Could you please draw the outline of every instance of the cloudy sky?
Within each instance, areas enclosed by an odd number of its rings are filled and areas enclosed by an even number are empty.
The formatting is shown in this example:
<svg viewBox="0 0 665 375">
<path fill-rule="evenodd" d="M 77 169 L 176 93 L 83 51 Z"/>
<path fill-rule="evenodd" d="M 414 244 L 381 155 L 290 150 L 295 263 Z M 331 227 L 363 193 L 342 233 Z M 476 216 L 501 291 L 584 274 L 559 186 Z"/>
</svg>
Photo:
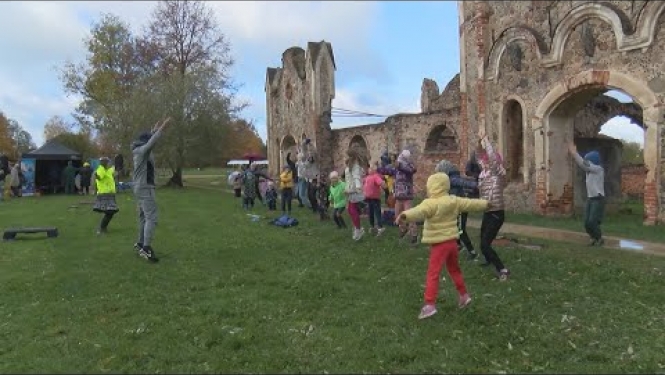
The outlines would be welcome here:
<svg viewBox="0 0 665 375">
<path fill-rule="evenodd" d="M 384 115 L 400 112 L 419 112 L 420 85 L 425 77 L 435 79 L 442 89 L 459 70 L 458 25 L 456 3 L 451 1 L 431 2 L 328 2 L 324 1 L 284 2 L 219 1 L 209 3 L 219 20 L 222 30 L 231 42 L 236 64 L 233 72 L 235 80 L 242 84 L 238 95 L 252 104 L 243 115 L 254 121 L 261 136 L 265 139 L 265 108 L 264 87 L 266 66 L 280 67 L 281 53 L 291 46 L 306 46 L 306 42 L 325 40 L 332 43 L 337 65 L 335 107 Z M 0 2 L 0 52 L 0 110 L 21 123 L 33 136 L 38 145 L 43 142 L 43 125 L 50 116 L 59 115 L 69 119 L 77 100 L 64 94 L 57 70 L 66 60 L 81 61 L 86 57 L 83 42 L 93 21 L 102 13 L 117 14 L 137 31 L 142 30 L 156 2 L 89 1 L 51 2 Z M 625 119 L 616 119 L 604 127 L 602 132 L 615 137 L 642 142 L 644 133 Z M 333 127 L 376 122 L 370 118 L 334 118 Z"/>
</svg>

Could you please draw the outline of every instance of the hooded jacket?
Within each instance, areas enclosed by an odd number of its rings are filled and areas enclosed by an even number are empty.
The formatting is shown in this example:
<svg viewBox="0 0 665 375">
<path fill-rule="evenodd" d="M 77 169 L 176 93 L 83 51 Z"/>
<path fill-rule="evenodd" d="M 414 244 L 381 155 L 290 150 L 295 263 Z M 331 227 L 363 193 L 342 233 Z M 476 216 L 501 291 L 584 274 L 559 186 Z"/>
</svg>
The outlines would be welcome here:
<svg viewBox="0 0 665 375">
<path fill-rule="evenodd" d="M 151 152 L 160 136 L 163 130 L 159 129 L 154 134 L 144 134 L 136 141 L 132 142 L 133 166 L 133 187 L 134 191 L 139 191 L 145 189 L 154 189 L 155 185 L 155 168 L 154 159 Z"/>
<path fill-rule="evenodd" d="M 479 176 L 479 188 L 480 198 L 489 200 L 488 212 L 504 210 L 504 201 L 503 192 L 506 185 L 505 174 L 507 173 L 503 167 L 503 163 L 501 155 L 495 151 L 490 141 L 484 138 L 483 145 L 486 155 L 479 160 L 482 168 L 482 172 Z"/>
<path fill-rule="evenodd" d="M 457 225 L 457 217 L 461 212 L 484 211 L 487 207 L 487 200 L 463 198 L 449 195 L 450 185 L 450 179 L 445 173 L 435 173 L 428 178 L 427 183 L 427 189 L 428 197 L 422 203 L 415 207 L 406 211 L 401 214 L 407 222 L 413 222 L 424 221 L 422 243 L 435 244 L 457 239 L 459 235 L 459 231 Z"/>
<path fill-rule="evenodd" d="M 455 196 L 476 198 L 478 196 L 470 196 L 477 193 L 478 184 L 475 180 L 467 178 L 463 178 L 455 165 L 446 160 L 442 160 L 435 168 L 435 172 L 438 172 L 447 174 L 450 180 L 450 194 Z"/>
<path fill-rule="evenodd" d="M 600 154 L 596 151 L 591 151 L 585 155 L 584 160 L 579 154 L 574 154 L 573 156 L 578 167 L 585 171 L 586 175 L 587 198 L 593 198 L 601 196 L 605 197 L 604 184 L 604 169 L 600 164 Z"/>
</svg>

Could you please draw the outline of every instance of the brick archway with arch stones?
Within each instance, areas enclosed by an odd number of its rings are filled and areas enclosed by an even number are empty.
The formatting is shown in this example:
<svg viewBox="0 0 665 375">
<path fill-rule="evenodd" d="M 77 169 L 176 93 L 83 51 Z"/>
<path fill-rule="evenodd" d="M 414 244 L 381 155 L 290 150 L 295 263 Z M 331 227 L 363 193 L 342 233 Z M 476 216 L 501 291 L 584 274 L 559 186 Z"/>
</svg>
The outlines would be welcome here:
<svg viewBox="0 0 665 375">
<path fill-rule="evenodd" d="M 562 152 L 568 141 L 573 139 L 573 121 L 575 113 L 561 109 L 570 98 L 588 91 L 614 89 L 619 89 L 631 96 L 636 103 L 642 108 L 645 131 L 644 160 L 647 171 L 644 187 L 644 225 L 653 225 L 662 223 L 664 214 L 661 207 L 661 181 L 660 131 L 662 113 L 657 96 L 648 88 L 647 84 L 617 71 L 599 70 L 588 70 L 568 77 L 555 85 L 545 96 L 536 109 L 532 122 L 532 129 L 534 133 L 536 166 L 538 170 L 536 199 L 538 206 L 542 209 L 564 196 L 568 187 L 572 186 L 572 161 L 567 153 Z"/>
</svg>

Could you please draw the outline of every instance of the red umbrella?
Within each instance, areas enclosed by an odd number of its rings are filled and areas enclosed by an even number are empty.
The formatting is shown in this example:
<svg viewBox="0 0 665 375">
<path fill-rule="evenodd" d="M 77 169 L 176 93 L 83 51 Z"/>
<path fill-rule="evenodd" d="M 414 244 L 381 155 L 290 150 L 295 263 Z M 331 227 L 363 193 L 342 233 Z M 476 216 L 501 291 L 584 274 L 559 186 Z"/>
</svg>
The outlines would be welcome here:
<svg viewBox="0 0 665 375">
<path fill-rule="evenodd" d="M 243 158 L 249 160 L 249 161 L 266 160 L 265 156 L 262 155 L 254 152 L 248 152 L 243 155 Z"/>
</svg>

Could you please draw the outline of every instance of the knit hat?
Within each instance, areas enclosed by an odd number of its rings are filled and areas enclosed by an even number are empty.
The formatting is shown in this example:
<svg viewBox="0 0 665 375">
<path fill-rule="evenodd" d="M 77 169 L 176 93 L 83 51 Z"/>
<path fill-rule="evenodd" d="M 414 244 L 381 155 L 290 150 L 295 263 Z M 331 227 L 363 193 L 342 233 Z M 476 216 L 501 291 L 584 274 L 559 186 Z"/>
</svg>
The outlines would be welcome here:
<svg viewBox="0 0 665 375">
<path fill-rule="evenodd" d="M 400 158 L 409 159 L 411 156 L 411 152 L 407 149 L 406 149 L 402 151 L 399 156 Z"/>
<path fill-rule="evenodd" d="M 459 169 L 452 163 L 449 161 L 444 159 L 439 162 L 435 168 L 435 172 L 439 172 L 444 173 L 449 175 L 452 173 L 459 173 Z"/>
<path fill-rule="evenodd" d="M 589 151 L 584 157 L 584 159 L 596 165 L 600 165 L 600 154 L 596 151 Z"/>
<path fill-rule="evenodd" d="M 339 175 L 337 171 L 331 171 L 329 175 L 329 179 L 338 178 L 339 178 Z"/>
</svg>

